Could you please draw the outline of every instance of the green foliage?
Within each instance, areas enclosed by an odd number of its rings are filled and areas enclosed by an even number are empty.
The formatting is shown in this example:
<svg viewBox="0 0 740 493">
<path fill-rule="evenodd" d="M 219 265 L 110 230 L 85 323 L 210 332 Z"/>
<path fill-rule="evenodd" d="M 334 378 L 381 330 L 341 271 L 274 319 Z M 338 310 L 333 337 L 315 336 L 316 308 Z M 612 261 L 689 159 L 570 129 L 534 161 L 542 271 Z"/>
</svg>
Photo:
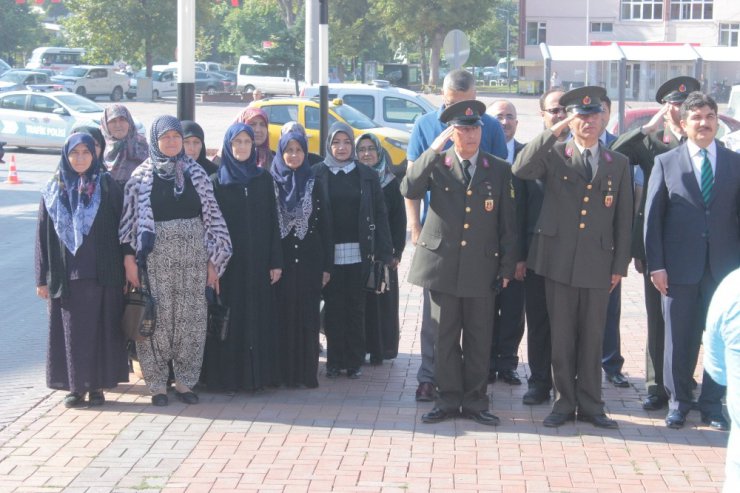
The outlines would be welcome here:
<svg viewBox="0 0 740 493">
<path fill-rule="evenodd" d="M 0 16 L 0 57 L 8 61 L 17 53 L 28 54 L 33 49 L 41 45 L 45 38 L 40 18 L 32 12 L 27 4 L 20 5 L 9 2 L 4 2 Z M 24 66 L 24 59 L 15 59 L 16 66 Z"/>
</svg>

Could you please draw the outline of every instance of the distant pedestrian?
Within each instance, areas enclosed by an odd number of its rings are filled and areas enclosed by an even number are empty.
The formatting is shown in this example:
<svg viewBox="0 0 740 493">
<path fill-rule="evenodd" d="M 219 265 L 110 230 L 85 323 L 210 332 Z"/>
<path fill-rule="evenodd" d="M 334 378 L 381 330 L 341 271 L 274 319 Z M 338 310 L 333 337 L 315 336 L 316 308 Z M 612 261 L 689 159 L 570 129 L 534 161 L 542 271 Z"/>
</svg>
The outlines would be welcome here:
<svg viewBox="0 0 740 493">
<path fill-rule="evenodd" d="M 94 139 L 89 135 L 75 132 L 65 142 L 57 171 L 43 188 L 38 218 L 35 261 L 37 293 L 41 298 L 49 300 L 49 338 L 47 360 L 47 384 L 50 388 L 70 391 L 63 401 L 67 408 L 84 406 L 85 394 L 89 394 L 89 406 L 101 406 L 105 400 L 103 391 L 128 380 L 126 345 L 120 324 L 123 310 L 123 259 L 117 233 L 123 202 L 121 188 L 104 169 L 95 152 Z"/>
<path fill-rule="evenodd" d="M 120 185 L 124 186 L 135 169 L 149 157 L 147 141 L 143 135 L 138 134 L 135 123 L 128 109 L 123 104 L 111 104 L 105 109 L 101 123 L 101 130 L 106 142 L 106 148 L 103 160 L 107 170 Z"/>
<path fill-rule="evenodd" d="M 557 72 L 553 70 L 550 80 L 550 85 L 549 89 L 551 90 L 557 88 L 561 88 L 562 84 L 562 82 Z"/>
</svg>

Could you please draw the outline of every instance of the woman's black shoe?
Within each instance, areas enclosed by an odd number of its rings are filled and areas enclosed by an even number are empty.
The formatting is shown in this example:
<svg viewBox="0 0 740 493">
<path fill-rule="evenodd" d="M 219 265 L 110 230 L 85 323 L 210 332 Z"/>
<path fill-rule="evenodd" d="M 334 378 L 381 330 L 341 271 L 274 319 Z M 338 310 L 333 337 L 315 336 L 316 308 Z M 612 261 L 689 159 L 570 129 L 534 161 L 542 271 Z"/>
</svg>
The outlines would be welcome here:
<svg viewBox="0 0 740 493">
<path fill-rule="evenodd" d="M 329 378 L 337 378 L 340 374 L 340 370 L 336 368 L 333 368 L 327 367 L 326 372 L 326 377 Z"/>
<path fill-rule="evenodd" d="M 156 394 L 152 396 L 151 401 L 154 406 L 163 407 L 168 405 L 168 396 L 165 394 Z"/>
<path fill-rule="evenodd" d="M 85 405 L 84 395 L 77 393 L 69 393 L 64 399 L 63 401 L 66 408 L 77 408 Z"/>
<path fill-rule="evenodd" d="M 347 370 L 347 374 L 348 378 L 353 379 L 359 379 L 362 374 L 362 373 L 361 369 L 357 368 L 353 369 L 349 369 Z"/>
<path fill-rule="evenodd" d="M 200 401 L 197 395 L 191 391 L 185 392 L 181 392 L 175 391 L 176 398 L 182 402 L 188 404 L 196 404 Z"/>
<path fill-rule="evenodd" d="M 89 394 L 89 406 L 102 406 L 105 402 L 105 397 L 103 391 L 91 391 Z"/>
</svg>

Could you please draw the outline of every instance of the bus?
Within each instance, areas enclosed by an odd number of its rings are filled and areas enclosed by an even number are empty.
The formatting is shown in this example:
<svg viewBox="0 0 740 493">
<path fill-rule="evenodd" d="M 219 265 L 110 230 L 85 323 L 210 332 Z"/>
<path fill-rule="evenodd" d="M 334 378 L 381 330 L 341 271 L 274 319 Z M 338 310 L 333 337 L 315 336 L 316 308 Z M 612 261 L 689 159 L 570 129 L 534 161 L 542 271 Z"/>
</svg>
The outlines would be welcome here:
<svg viewBox="0 0 740 493">
<path fill-rule="evenodd" d="M 81 48 L 49 47 L 40 47 L 33 50 L 31 57 L 26 65 L 26 69 L 50 69 L 56 72 L 60 72 L 69 67 L 82 64 L 82 58 L 85 54 L 85 50 Z"/>
</svg>

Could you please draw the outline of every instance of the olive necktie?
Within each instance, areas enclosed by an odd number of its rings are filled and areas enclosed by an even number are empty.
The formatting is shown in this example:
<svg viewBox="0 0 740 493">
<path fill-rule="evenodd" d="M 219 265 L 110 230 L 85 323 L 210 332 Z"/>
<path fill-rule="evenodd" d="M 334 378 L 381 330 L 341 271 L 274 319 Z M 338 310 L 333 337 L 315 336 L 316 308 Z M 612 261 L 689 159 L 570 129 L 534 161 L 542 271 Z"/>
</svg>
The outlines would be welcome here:
<svg viewBox="0 0 740 493">
<path fill-rule="evenodd" d="M 470 167 L 472 163 L 468 160 L 463 160 L 462 165 L 463 163 L 463 172 L 466 186 L 470 184 L 471 180 Z"/>
<path fill-rule="evenodd" d="M 591 182 L 593 178 L 593 172 L 590 160 L 591 154 L 590 149 L 586 149 L 583 155 L 585 173 L 587 178 L 588 182 Z"/>
<path fill-rule="evenodd" d="M 708 155 L 707 149 L 701 149 L 700 152 L 703 156 L 703 160 L 701 170 L 701 188 L 702 194 L 705 204 L 709 204 L 712 197 L 712 191 L 714 182 L 714 178 L 711 165 Z"/>
</svg>

